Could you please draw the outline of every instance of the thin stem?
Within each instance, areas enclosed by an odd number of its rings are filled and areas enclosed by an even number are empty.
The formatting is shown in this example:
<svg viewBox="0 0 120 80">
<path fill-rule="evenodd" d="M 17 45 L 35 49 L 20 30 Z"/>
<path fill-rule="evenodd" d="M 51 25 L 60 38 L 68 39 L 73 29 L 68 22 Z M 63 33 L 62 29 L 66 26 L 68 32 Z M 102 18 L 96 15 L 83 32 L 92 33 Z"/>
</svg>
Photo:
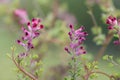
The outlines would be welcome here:
<svg viewBox="0 0 120 80">
<path fill-rule="evenodd" d="M 53 17 L 50 27 L 54 27 L 56 19 L 57 19 L 58 11 L 59 5 L 59 1 L 58 0 L 54 0 L 53 6 L 52 9 L 53 13 Z"/>
<path fill-rule="evenodd" d="M 101 74 L 106 76 L 107 77 L 111 80 L 113 79 L 117 79 L 115 77 L 104 72 L 98 71 L 93 71 L 89 72 L 85 75 L 82 77 L 86 80 L 89 80 L 90 75 L 94 74 L 95 73 Z"/>
<path fill-rule="evenodd" d="M 89 8 L 89 13 L 92 19 L 93 23 L 95 27 L 98 27 L 95 17 L 93 14 L 92 10 L 90 9 Z"/>
<path fill-rule="evenodd" d="M 76 80 L 76 68 L 77 70 L 76 58 L 74 54 L 71 59 L 72 59 L 72 63 L 71 68 L 72 73 L 71 80 Z"/>
<path fill-rule="evenodd" d="M 115 79 L 115 77 L 104 72 L 98 71 L 93 71 L 93 69 L 91 70 L 89 70 L 87 66 L 84 64 L 84 69 L 86 72 L 86 73 L 83 77 L 84 80 L 89 80 L 90 75 L 93 75 L 91 74 L 96 73 L 104 75 L 108 77 L 109 78 L 111 79 L 109 80 Z"/>
<path fill-rule="evenodd" d="M 109 78 L 111 79 L 109 80 L 114 79 L 115 79 L 115 77 L 103 72 L 99 71 L 92 71 L 94 72 L 90 72 L 89 75 L 89 76 L 94 73 L 98 73 L 104 75 Z"/>
<path fill-rule="evenodd" d="M 33 80 L 38 80 L 35 76 L 26 71 L 23 67 L 18 64 L 14 57 L 14 50 L 13 48 L 12 55 L 12 59 L 17 68 L 23 73 L 27 76 Z"/>
<path fill-rule="evenodd" d="M 112 59 L 109 59 L 111 60 L 107 60 L 116 66 L 120 67 L 120 65 Z"/>
<path fill-rule="evenodd" d="M 73 57 L 74 65 L 73 72 L 74 70 L 73 79 L 74 80 L 76 80 L 76 59 L 77 58 Z"/>
<path fill-rule="evenodd" d="M 85 64 L 84 65 L 84 69 L 86 72 L 85 76 L 82 77 L 86 80 L 88 80 L 89 76 L 89 70 Z"/>
</svg>

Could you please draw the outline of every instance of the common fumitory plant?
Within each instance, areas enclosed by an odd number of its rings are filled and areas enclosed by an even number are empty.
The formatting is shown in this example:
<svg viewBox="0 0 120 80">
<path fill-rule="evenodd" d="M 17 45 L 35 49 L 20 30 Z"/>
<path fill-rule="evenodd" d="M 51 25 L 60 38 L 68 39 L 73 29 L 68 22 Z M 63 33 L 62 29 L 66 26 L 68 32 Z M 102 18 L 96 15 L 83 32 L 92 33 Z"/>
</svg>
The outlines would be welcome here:
<svg viewBox="0 0 120 80">
<path fill-rule="evenodd" d="M 31 49 L 35 48 L 34 47 L 32 43 L 32 40 L 38 37 L 40 34 L 39 30 L 43 29 L 43 25 L 40 23 L 40 19 L 37 19 L 33 18 L 32 21 L 32 23 L 29 22 L 27 23 L 28 29 L 24 28 L 26 27 L 22 27 L 23 35 L 20 40 L 17 40 L 17 43 L 22 46 L 24 47 L 26 52 L 25 52 L 20 55 L 19 56 L 23 57 L 21 55 L 25 54 L 24 55 L 24 57 L 26 53 L 26 55 L 30 53 L 28 53 Z"/>
<path fill-rule="evenodd" d="M 37 38 L 40 34 L 40 30 L 44 28 L 43 24 L 41 24 L 41 20 L 37 18 L 33 18 L 32 21 L 27 23 L 27 28 L 23 26 L 22 29 L 23 33 L 22 37 L 18 40 L 17 41 L 18 44 L 22 46 L 25 50 L 24 52 L 19 53 L 17 57 L 14 56 L 14 54 L 12 54 L 12 59 L 15 64 L 20 72 L 22 72 L 24 75 L 21 77 L 22 79 L 25 78 L 25 80 L 29 80 L 29 78 L 32 80 L 38 80 L 39 78 L 39 73 L 41 72 L 38 72 L 42 69 L 40 67 L 41 61 L 37 61 L 34 59 L 38 58 L 37 55 L 35 55 L 31 54 L 34 56 L 30 57 L 30 62 L 27 62 L 27 59 L 26 61 L 23 61 L 24 58 L 24 60 L 28 57 L 31 56 L 30 50 L 35 48 L 34 47 L 34 46 L 32 42 L 33 42 L 33 39 Z M 27 71 L 24 67 L 26 67 L 32 69 L 31 71 Z M 14 49 L 13 50 L 14 52 Z"/>
<path fill-rule="evenodd" d="M 117 18 L 113 16 L 109 16 L 106 21 L 106 22 L 109 26 L 108 27 L 109 30 L 115 32 L 113 34 L 119 39 L 113 42 L 115 43 L 113 44 L 120 45 L 120 19 L 117 20 Z"/>
<path fill-rule="evenodd" d="M 70 32 L 68 34 L 71 41 L 69 45 L 69 49 L 68 47 L 65 47 L 65 51 L 68 51 L 66 52 L 72 55 L 72 61 L 69 63 L 71 68 L 70 73 L 71 73 L 70 80 L 77 80 L 78 78 L 79 73 L 80 69 L 77 67 L 79 66 L 78 59 L 77 60 L 78 56 L 79 56 L 83 54 L 86 54 L 86 50 L 84 49 L 83 45 L 82 45 L 85 40 L 86 40 L 86 36 L 88 35 L 87 32 L 84 32 L 84 28 L 85 29 L 82 25 L 79 29 L 75 30 L 73 25 L 70 25 L 69 28 L 70 28 Z"/>
<path fill-rule="evenodd" d="M 82 25 L 79 29 L 75 30 L 72 24 L 71 26 L 70 24 L 69 29 L 70 27 L 70 32 L 68 34 L 71 41 L 68 49 L 68 47 L 65 47 L 65 50 L 70 54 L 72 54 L 78 56 L 81 54 L 85 54 L 86 52 L 86 51 L 83 46 L 84 45 L 82 45 L 85 40 L 86 40 L 86 36 L 88 35 L 87 32 L 82 31 L 84 30 L 84 28 Z"/>
</svg>

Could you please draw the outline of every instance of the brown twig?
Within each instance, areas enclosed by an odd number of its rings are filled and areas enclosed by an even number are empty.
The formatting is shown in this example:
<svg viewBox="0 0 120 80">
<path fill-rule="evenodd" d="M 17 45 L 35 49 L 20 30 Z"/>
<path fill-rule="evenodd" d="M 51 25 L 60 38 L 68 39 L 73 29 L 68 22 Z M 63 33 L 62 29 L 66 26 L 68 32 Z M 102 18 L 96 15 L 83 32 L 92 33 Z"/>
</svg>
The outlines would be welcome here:
<svg viewBox="0 0 120 80">
<path fill-rule="evenodd" d="M 107 77 L 111 79 L 109 80 L 116 79 L 115 77 L 104 72 L 98 71 L 89 71 L 82 77 L 86 80 L 88 80 L 90 76 L 91 75 L 95 73 L 101 74 L 106 76 Z"/>
<path fill-rule="evenodd" d="M 98 61 L 104 53 L 107 47 L 111 41 L 113 37 L 113 33 L 110 33 L 107 35 L 102 47 L 101 48 L 98 52 L 98 53 L 95 58 L 95 61 Z"/>
<path fill-rule="evenodd" d="M 88 80 L 89 76 L 89 71 L 88 67 L 84 64 L 84 69 L 86 72 L 86 74 L 82 77 L 86 80 Z"/>
<path fill-rule="evenodd" d="M 94 72 L 90 72 L 89 75 L 89 76 L 94 73 L 98 73 L 104 75 L 109 78 L 111 79 L 109 80 L 114 79 L 115 79 L 115 77 L 106 73 L 99 71 L 92 71 Z"/>
<path fill-rule="evenodd" d="M 55 22 L 57 18 L 58 12 L 59 4 L 58 0 L 54 0 L 54 2 L 52 8 L 53 13 L 53 17 L 50 27 L 54 27 Z"/>
<path fill-rule="evenodd" d="M 86 73 L 86 74 L 82 76 L 84 80 L 89 80 L 90 75 L 94 74 L 95 73 L 101 74 L 106 76 L 107 77 L 111 79 L 109 80 L 116 79 L 113 75 L 110 75 L 104 72 L 91 69 L 92 70 L 88 69 L 87 65 L 84 64 L 84 69 Z"/>
<path fill-rule="evenodd" d="M 96 57 L 95 56 L 95 61 L 99 60 L 104 53 L 106 49 L 113 37 L 113 33 L 109 33 L 106 37 L 105 41 L 104 41 L 103 45 L 99 51 Z M 89 9 L 89 13 L 92 19 L 94 26 L 94 27 L 98 27 L 95 17 L 93 14 L 92 9 L 88 8 Z"/>
<path fill-rule="evenodd" d="M 12 54 L 12 59 L 17 68 L 23 73 L 27 76 L 33 80 L 38 80 L 35 76 L 26 71 L 23 67 L 19 65 L 15 59 L 14 54 L 14 48 Z"/>
</svg>

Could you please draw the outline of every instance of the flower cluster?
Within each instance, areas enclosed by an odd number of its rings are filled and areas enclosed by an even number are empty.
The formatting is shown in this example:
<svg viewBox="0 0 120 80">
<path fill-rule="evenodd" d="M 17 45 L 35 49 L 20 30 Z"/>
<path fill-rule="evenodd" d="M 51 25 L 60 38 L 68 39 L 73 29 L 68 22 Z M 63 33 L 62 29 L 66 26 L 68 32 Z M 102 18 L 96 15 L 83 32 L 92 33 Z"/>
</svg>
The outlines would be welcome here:
<svg viewBox="0 0 120 80">
<path fill-rule="evenodd" d="M 27 10 L 21 9 L 17 9 L 14 11 L 14 15 L 19 19 L 19 23 L 21 24 L 25 24 L 29 21 L 27 12 L 25 11 Z"/>
<path fill-rule="evenodd" d="M 82 25 L 79 29 L 75 30 L 74 29 L 73 25 L 70 25 L 69 28 L 70 28 L 70 32 L 68 34 L 71 41 L 70 45 L 68 46 L 71 48 L 71 52 L 66 46 L 65 49 L 68 53 L 74 53 L 78 56 L 81 54 L 85 54 L 86 52 L 86 51 L 83 47 L 82 45 L 83 43 L 86 39 L 85 37 L 88 35 L 87 32 L 82 31 L 84 30 L 84 28 Z"/>
<path fill-rule="evenodd" d="M 19 56 L 20 58 L 21 55 L 26 56 L 28 53 L 27 52 L 31 50 L 29 49 L 33 49 L 34 47 L 32 43 L 32 40 L 40 35 L 40 34 L 39 30 L 43 29 L 44 26 L 40 23 L 42 21 L 40 19 L 34 18 L 32 19 L 32 23 L 28 22 L 27 25 L 28 26 L 27 29 L 24 27 L 22 27 L 22 30 L 24 34 L 23 35 L 21 38 L 21 40 L 17 40 L 17 43 L 25 48 L 26 51 L 26 53 L 21 53 Z"/>
<path fill-rule="evenodd" d="M 106 24 L 110 25 L 108 27 L 109 30 L 115 30 L 115 31 L 119 38 L 119 40 L 114 41 L 114 44 L 119 45 L 120 43 L 120 20 L 117 20 L 117 18 L 113 16 L 109 16 L 106 21 Z"/>
<path fill-rule="evenodd" d="M 107 24 L 109 24 L 108 29 L 110 30 L 114 29 L 114 26 L 118 24 L 116 17 L 110 16 L 109 16 L 106 21 Z"/>
</svg>

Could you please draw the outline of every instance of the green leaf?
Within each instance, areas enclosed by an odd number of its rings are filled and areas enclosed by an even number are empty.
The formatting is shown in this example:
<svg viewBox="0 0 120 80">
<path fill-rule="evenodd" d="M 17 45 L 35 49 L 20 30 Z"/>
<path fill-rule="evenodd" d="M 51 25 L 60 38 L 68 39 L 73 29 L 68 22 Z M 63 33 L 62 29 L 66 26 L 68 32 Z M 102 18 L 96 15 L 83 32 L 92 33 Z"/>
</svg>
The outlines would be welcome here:
<svg viewBox="0 0 120 80">
<path fill-rule="evenodd" d="M 40 61 L 35 63 L 36 66 L 42 66 L 43 64 L 41 60 Z"/>
<path fill-rule="evenodd" d="M 90 78 L 93 79 L 97 77 L 97 74 L 96 73 L 92 73 L 94 74 L 90 75 Z"/>
<path fill-rule="evenodd" d="M 116 38 L 119 38 L 119 35 L 118 34 L 114 34 L 115 39 Z"/>
<path fill-rule="evenodd" d="M 11 48 L 12 51 L 15 51 L 16 49 L 15 45 L 14 47 L 13 45 Z"/>
<path fill-rule="evenodd" d="M 37 59 L 39 56 L 36 54 L 35 53 L 32 57 L 33 59 Z"/>
<path fill-rule="evenodd" d="M 98 45 L 104 44 L 103 43 L 105 39 L 105 35 L 104 34 L 100 34 L 98 35 L 95 37 L 94 37 L 93 41 L 96 42 L 97 46 Z"/>
<path fill-rule="evenodd" d="M 69 80 L 66 78 L 64 78 L 64 80 Z"/>
<path fill-rule="evenodd" d="M 112 61 L 113 57 L 114 56 L 109 56 L 109 60 L 110 58 Z"/>
<path fill-rule="evenodd" d="M 94 35 L 97 35 L 102 33 L 102 31 L 101 27 L 99 27 L 95 26 L 94 28 L 93 26 L 91 30 Z"/>
<path fill-rule="evenodd" d="M 8 53 L 7 52 L 6 56 L 11 59 L 12 59 L 11 55 Z"/>
<path fill-rule="evenodd" d="M 104 57 L 103 55 L 103 60 L 108 60 L 109 55 L 105 55 Z"/>
<path fill-rule="evenodd" d="M 113 67 L 114 65 L 115 64 L 109 63 L 108 66 Z"/>
<path fill-rule="evenodd" d="M 97 65 L 93 67 L 95 68 L 93 69 L 99 69 Z"/>
</svg>

